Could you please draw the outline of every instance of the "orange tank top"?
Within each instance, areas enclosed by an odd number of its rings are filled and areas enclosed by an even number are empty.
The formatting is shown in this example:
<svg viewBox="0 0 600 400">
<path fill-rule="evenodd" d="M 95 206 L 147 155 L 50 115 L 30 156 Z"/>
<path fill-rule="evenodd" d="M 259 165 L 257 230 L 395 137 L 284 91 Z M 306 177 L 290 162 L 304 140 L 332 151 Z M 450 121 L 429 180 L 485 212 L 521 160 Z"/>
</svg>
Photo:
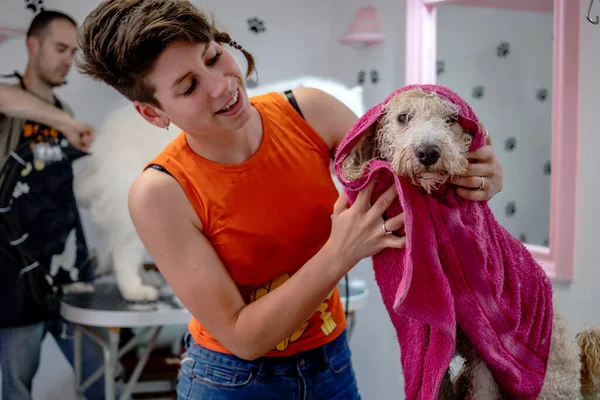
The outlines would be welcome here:
<svg viewBox="0 0 600 400">
<path fill-rule="evenodd" d="M 233 165 L 215 163 L 201 157 L 189 149 L 184 131 L 158 155 L 152 163 L 162 166 L 179 182 L 202 222 L 204 233 L 214 248 L 238 287 L 247 304 L 269 293 L 285 282 L 323 246 L 329 237 L 331 222 L 330 218 L 338 193 L 331 179 L 329 149 L 323 140 L 297 112 L 284 97 L 277 93 L 270 93 L 249 99 L 261 115 L 263 127 L 263 140 L 256 153 L 244 163 Z M 334 340 L 345 328 L 346 322 L 337 287 L 320 306 L 313 316 L 294 331 L 292 335 L 274 347 L 266 356 L 283 356 L 314 348 Z M 218 352 L 230 353 L 203 326 L 200 321 L 192 318 L 189 327 L 190 333 L 199 345 Z"/>
</svg>

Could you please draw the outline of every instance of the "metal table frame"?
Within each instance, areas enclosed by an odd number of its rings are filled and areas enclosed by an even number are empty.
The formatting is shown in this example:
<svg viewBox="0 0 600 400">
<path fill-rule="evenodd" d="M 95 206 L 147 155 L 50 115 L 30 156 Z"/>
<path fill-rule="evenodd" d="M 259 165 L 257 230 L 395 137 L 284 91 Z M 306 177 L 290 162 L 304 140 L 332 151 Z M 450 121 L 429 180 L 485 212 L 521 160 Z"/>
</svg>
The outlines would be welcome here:
<svg viewBox="0 0 600 400">
<path fill-rule="evenodd" d="M 84 391 L 93 383 L 104 375 L 106 400 L 115 400 L 116 393 L 115 382 L 118 372 L 119 359 L 141 342 L 147 334 L 151 336 L 130 378 L 119 399 L 129 399 L 131 394 L 164 326 L 171 325 L 188 325 L 192 315 L 184 307 L 177 307 L 173 301 L 167 302 L 160 301 L 146 305 L 137 305 L 129 304 L 118 297 L 117 304 L 121 309 L 114 306 L 114 295 L 120 296 L 115 283 L 101 283 L 101 287 L 109 286 L 113 295 L 111 301 L 113 306 L 108 309 L 98 309 L 98 304 L 102 299 L 94 298 L 94 293 L 88 293 L 70 294 L 63 299 L 60 312 L 62 317 L 73 324 L 74 368 L 76 392 L 76 397 L 82 400 Z M 104 363 L 82 383 L 82 365 L 81 350 L 82 338 L 85 333 L 103 349 Z M 120 341 L 120 332 L 122 328 L 144 328 L 121 347 Z"/>
</svg>

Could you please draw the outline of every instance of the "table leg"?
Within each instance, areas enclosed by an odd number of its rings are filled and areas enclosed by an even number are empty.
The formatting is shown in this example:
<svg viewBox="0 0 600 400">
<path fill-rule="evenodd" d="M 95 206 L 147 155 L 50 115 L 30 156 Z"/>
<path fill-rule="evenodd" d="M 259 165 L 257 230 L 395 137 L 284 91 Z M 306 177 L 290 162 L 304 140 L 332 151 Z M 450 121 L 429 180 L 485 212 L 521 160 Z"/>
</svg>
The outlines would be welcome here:
<svg viewBox="0 0 600 400">
<path fill-rule="evenodd" d="M 73 342 L 74 350 L 73 348 L 74 360 L 73 358 L 74 366 L 75 383 L 76 393 L 76 399 L 83 399 L 83 390 L 81 386 L 82 382 L 82 366 L 81 353 L 82 337 L 83 333 L 80 326 L 77 324 L 73 324 Z"/>
<path fill-rule="evenodd" d="M 349 339 L 352 335 L 353 331 L 355 327 L 356 319 L 355 321 L 356 316 L 354 311 L 349 311 L 348 314 L 349 323 L 348 330 L 348 337 Z"/>
<path fill-rule="evenodd" d="M 138 382 L 140 376 L 152 351 L 161 332 L 163 327 L 159 325 L 155 330 L 151 338 L 147 344 L 144 352 L 142 356 L 139 360 L 134 370 L 129 379 L 129 381 L 121 395 L 120 400 L 125 400 L 129 398 L 134 387 Z"/>
<path fill-rule="evenodd" d="M 119 346 L 120 332 L 120 328 L 107 328 L 108 336 L 108 348 L 104 348 L 105 374 L 105 400 L 114 400 L 116 395 L 115 384 L 115 378 L 117 374 Z"/>
</svg>

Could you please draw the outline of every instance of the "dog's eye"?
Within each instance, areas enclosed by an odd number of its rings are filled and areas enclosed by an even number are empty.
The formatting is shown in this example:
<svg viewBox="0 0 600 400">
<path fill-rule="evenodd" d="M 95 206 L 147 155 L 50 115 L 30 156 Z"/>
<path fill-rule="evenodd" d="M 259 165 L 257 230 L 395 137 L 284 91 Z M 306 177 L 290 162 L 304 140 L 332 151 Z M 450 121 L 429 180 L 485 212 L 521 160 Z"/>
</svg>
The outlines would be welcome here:
<svg viewBox="0 0 600 400">
<path fill-rule="evenodd" d="M 410 122 L 411 116 L 407 114 L 401 114 L 398 116 L 398 120 L 401 124 L 405 124 L 409 122 Z"/>
<path fill-rule="evenodd" d="M 450 125 L 456 123 L 457 121 L 457 117 L 453 116 L 451 117 L 447 117 L 445 121 L 446 123 Z"/>
</svg>

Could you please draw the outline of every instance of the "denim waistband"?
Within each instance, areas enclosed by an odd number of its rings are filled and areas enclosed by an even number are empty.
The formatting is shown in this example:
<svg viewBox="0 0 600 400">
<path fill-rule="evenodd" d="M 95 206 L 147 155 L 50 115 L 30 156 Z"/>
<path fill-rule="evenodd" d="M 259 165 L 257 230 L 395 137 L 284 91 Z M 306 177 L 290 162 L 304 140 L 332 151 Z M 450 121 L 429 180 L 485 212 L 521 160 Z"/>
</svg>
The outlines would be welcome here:
<svg viewBox="0 0 600 400">
<path fill-rule="evenodd" d="M 203 347 L 197 344 L 188 332 L 185 338 L 185 342 L 187 349 L 187 353 L 183 357 L 188 357 L 209 363 L 223 364 L 253 370 L 259 370 L 264 372 L 289 374 L 299 369 L 308 369 L 315 368 L 320 369 L 329 365 L 330 360 L 344 351 L 348 346 L 346 330 L 344 330 L 337 338 L 326 344 L 316 348 L 300 352 L 296 354 L 287 356 L 268 356 L 261 357 L 255 360 L 244 360 L 232 354 L 217 352 Z"/>
</svg>

